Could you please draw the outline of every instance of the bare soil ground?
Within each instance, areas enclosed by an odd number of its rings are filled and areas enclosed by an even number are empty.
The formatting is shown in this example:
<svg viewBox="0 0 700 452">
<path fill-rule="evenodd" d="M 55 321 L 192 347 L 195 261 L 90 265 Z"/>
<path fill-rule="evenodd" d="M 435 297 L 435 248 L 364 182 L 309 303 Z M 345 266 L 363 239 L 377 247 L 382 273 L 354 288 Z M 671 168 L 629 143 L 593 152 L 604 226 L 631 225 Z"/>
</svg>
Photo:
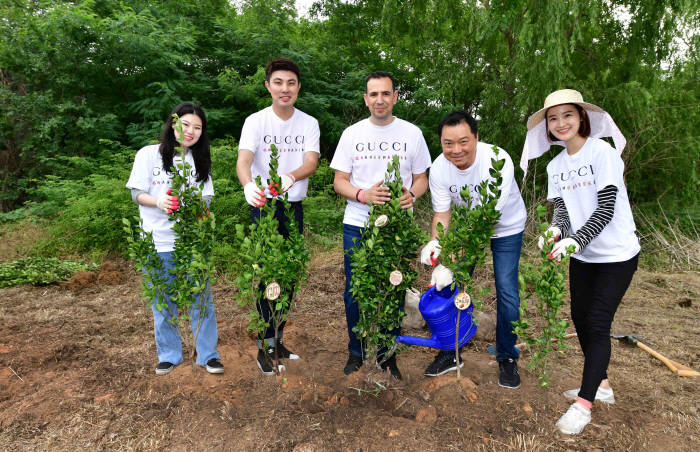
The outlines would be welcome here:
<svg viewBox="0 0 700 452">
<path fill-rule="evenodd" d="M 284 376 L 262 377 L 255 363 L 256 347 L 246 331 L 246 314 L 234 303 L 232 286 L 221 280 L 213 287 L 219 331 L 219 350 L 226 368 L 224 375 L 210 375 L 187 361 L 166 377 L 153 374 L 156 358 L 151 314 L 140 297 L 140 276 L 126 262 L 112 261 L 97 275 L 80 275 L 70 284 L 48 287 L 18 287 L 0 290 L 0 450 L 148 449 L 167 448 L 175 450 L 366 450 L 530 450 L 695 451 L 700 443 L 700 379 L 678 377 L 642 350 L 614 341 L 609 373 L 618 402 L 612 406 L 595 406 L 592 422 L 580 436 L 568 437 L 556 433 L 553 425 L 568 406 L 560 392 L 577 387 L 583 361 L 575 339 L 553 374 L 551 390 L 545 392 L 525 368 L 526 352 L 519 361 L 524 384 L 515 391 L 497 386 L 497 363 L 487 354 L 488 341 L 474 339 L 463 354 L 466 362 L 460 381 L 453 374 L 432 378 L 422 376 L 435 351 L 413 347 L 398 357 L 404 380 L 398 382 L 368 365 L 347 378 L 342 371 L 347 355 L 347 337 L 342 298 L 344 280 L 340 250 L 317 255 L 312 263 L 312 276 L 301 292 L 285 332 L 285 343 L 303 359 L 287 362 Z M 639 270 L 613 323 L 614 332 L 634 334 L 673 360 L 699 369 L 700 274 L 694 272 L 667 274 Z M 476 275 L 486 285 L 492 276 L 487 268 Z M 485 304 L 492 311 L 494 303 L 492 294 Z"/>
</svg>

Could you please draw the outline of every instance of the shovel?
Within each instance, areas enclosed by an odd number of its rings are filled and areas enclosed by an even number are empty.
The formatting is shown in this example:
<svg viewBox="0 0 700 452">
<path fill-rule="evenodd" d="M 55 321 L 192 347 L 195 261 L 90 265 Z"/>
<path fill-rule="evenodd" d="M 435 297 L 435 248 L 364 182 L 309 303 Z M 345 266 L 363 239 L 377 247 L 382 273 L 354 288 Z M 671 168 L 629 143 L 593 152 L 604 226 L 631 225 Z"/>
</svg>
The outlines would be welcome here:
<svg viewBox="0 0 700 452">
<path fill-rule="evenodd" d="M 671 371 L 679 376 L 686 377 L 695 377 L 700 376 L 700 373 L 688 367 L 669 359 L 642 343 L 640 339 L 632 335 L 618 334 L 612 334 L 611 337 L 617 339 L 626 341 L 637 346 L 659 360 L 667 366 Z"/>
</svg>

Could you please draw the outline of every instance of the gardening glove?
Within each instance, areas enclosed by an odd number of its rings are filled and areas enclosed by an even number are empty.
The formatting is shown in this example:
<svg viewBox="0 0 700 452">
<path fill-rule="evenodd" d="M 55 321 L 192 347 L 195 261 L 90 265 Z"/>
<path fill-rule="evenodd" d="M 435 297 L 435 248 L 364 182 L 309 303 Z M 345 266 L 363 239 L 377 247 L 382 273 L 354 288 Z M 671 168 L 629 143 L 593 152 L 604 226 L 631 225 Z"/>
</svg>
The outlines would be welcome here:
<svg viewBox="0 0 700 452">
<path fill-rule="evenodd" d="M 278 185 L 274 182 L 270 182 L 268 188 L 272 196 L 276 197 L 287 192 L 292 186 L 295 182 L 295 178 L 290 174 L 286 174 L 281 176 L 281 184 L 282 182 L 281 193 Z"/>
<path fill-rule="evenodd" d="M 574 239 L 570 238 L 566 238 L 556 243 L 553 248 L 549 255 L 549 260 L 557 259 L 559 261 L 568 254 L 567 249 L 568 248 L 573 245 L 575 248 L 574 253 L 578 253 L 580 251 L 580 247 L 578 243 Z"/>
<path fill-rule="evenodd" d="M 439 263 L 435 268 L 432 273 L 430 287 L 435 286 L 438 291 L 452 284 L 453 280 L 453 272 L 443 265 Z"/>
<path fill-rule="evenodd" d="M 437 261 L 441 251 L 441 247 L 438 242 L 438 240 L 431 240 L 425 245 L 421 251 L 421 262 L 425 265 L 430 265 L 434 267 Z"/>
<path fill-rule="evenodd" d="M 251 181 L 244 186 L 244 190 L 245 198 L 248 204 L 254 207 L 261 207 L 265 204 L 266 200 L 265 194 L 260 189 L 255 183 L 256 182 Z"/>
<path fill-rule="evenodd" d="M 157 199 L 157 207 L 165 213 L 171 213 L 179 208 L 179 202 L 178 197 L 174 196 L 170 196 L 173 190 L 169 189 L 164 193 L 160 195 Z"/>
<path fill-rule="evenodd" d="M 559 240 L 561 236 L 561 229 L 555 226 L 550 226 L 545 233 L 545 234 L 540 236 L 538 240 L 538 246 L 539 250 L 542 250 L 545 243 L 549 244 L 555 242 Z M 551 233 L 551 238 L 547 240 L 544 238 L 549 234 L 547 233 Z"/>
</svg>

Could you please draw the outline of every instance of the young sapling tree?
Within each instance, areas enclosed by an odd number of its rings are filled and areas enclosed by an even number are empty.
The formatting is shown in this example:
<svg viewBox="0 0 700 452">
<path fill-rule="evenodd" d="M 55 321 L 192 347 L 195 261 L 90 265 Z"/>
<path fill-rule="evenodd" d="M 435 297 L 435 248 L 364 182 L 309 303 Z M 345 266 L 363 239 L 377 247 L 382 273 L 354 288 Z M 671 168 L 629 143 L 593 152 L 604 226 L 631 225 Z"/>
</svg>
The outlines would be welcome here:
<svg viewBox="0 0 700 452">
<path fill-rule="evenodd" d="M 376 358 L 377 353 L 387 349 L 383 357 L 384 362 L 396 349 L 396 336 L 391 332 L 401 326 L 401 320 L 405 314 L 403 308 L 406 290 L 411 287 L 418 274 L 413 265 L 420 245 L 425 241 L 426 235 L 415 222 L 413 210 L 401 208 L 402 185 L 399 156 L 394 156 L 387 166 L 384 182 L 391 194 L 391 200 L 383 205 L 371 205 L 368 222 L 362 233 L 360 245 L 354 249 L 351 259 L 352 272 L 351 292 L 358 305 L 360 317 L 353 331 L 365 343 L 366 349 L 365 359 Z"/>
<path fill-rule="evenodd" d="M 261 208 L 260 219 L 247 227 L 236 225 L 235 243 L 237 275 L 236 283 L 238 290 L 237 299 L 240 306 L 249 308 L 249 331 L 255 331 L 259 336 L 270 326 L 259 313 L 256 304 L 263 298 L 270 303 L 272 313 L 271 320 L 274 330 L 275 343 L 278 343 L 279 326 L 287 319 L 291 309 L 294 295 L 298 292 L 300 284 L 304 282 L 308 275 L 307 267 L 309 256 L 303 235 L 299 231 L 286 193 L 280 194 L 278 190 L 282 186 L 281 177 L 277 174 L 279 153 L 274 143 L 271 147 L 269 191 L 272 196 Z M 288 237 L 286 240 L 279 231 L 279 222 L 274 216 L 278 203 L 282 203 L 286 212 Z M 276 373 L 284 367 L 280 365 L 277 346 L 274 350 L 275 369 Z M 259 188 L 264 191 L 259 175 L 255 181 Z M 263 340 L 263 345 L 267 348 L 267 343 Z"/>
<path fill-rule="evenodd" d="M 521 293 L 520 320 L 514 323 L 516 334 L 524 340 L 531 353 L 526 366 L 535 372 L 542 387 L 548 388 L 551 376 L 551 371 L 556 363 L 558 356 L 563 354 L 568 346 L 566 331 L 569 323 L 562 314 L 561 309 L 564 304 L 566 273 L 565 269 L 570 254 L 574 252 L 574 246 L 567 248 L 567 255 L 560 260 L 552 260 L 548 257 L 555 243 L 551 232 L 547 232 L 548 224 L 544 219 L 546 218 L 546 208 L 539 204 L 536 209 L 540 233 L 545 237 L 545 242 L 539 256 L 537 267 L 521 273 L 520 277 Z M 528 319 L 528 301 L 534 293 L 536 297 L 535 306 L 540 319 L 536 322 L 532 319 Z M 534 286 L 534 292 L 527 289 Z"/>
<path fill-rule="evenodd" d="M 474 269 L 482 265 L 485 259 L 487 246 L 501 215 L 496 206 L 500 197 L 502 181 L 501 171 L 505 164 L 505 159 L 498 159 L 499 149 L 494 144 L 493 148 L 496 158 L 491 158 L 490 178 L 483 181 L 471 191 L 469 186 L 461 187 L 460 194 L 462 204 L 452 206 L 448 230 L 444 229 L 442 223 L 437 223 L 438 241 L 441 247 L 440 262 L 454 273 L 451 290 L 458 288 L 460 292 L 467 295 L 464 299 L 472 301 L 477 309 L 482 309 L 481 299 L 489 289 L 477 289 L 472 276 Z M 459 351 L 456 346 L 455 355 L 456 362 L 459 362 Z M 460 332 L 456 331 L 456 345 Z M 461 373 L 457 367 L 458 377 Z M 471 319 L 476 323 L 476 318 Z"/>
</svg>

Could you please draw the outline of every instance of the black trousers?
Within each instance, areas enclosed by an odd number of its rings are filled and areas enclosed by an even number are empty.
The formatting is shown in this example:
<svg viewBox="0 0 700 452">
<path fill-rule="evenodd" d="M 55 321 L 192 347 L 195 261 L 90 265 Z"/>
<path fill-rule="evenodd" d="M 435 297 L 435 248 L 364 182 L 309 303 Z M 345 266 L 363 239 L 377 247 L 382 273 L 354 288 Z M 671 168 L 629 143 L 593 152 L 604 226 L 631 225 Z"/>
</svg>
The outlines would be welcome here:
<svg viewBox="0 0 700 452">
<path fill-rule="evenodd" d="M 609 263 L 587 263 L 571 257 L 570 262 L 571 315 L 585 359 L 581 387 L 578 396 L 593 403 L 599 383 L 607 377 L 607 370 L 611 353 L 610 329 L 617 309 L 628 287 L 637 268 L 639 254 L 626 261 Z"/>
<path fill-rule="evenodd" d="M 272 320 L 271 321 L 274 311 L 269 301 L 264 297 L 265 285 L 261 283 L 259 287 L 262 294 L 256 304 L 258 312 L 269 325 L 260 338 L 269 340 L 275 338 L 275 329 Z M 282 201 L 277 201 L 274 215 L 279 224 L 278 231 L 285 239 L 289 237 L 288 224 L 289 223 Z M 294 202 L 290 202 L 290 207 L 293 213 L 298 229 L 299 233 L 303 233 L 303 208 L 301 200 Z M 250 206 L 250 212 L 252 221 L 256 224 L 261 217 L 262 212 L 260 208 Z M 278 337 L 281 338 L 286 321 L 280 324 L 278 330 Z M 293 289 L 289 295 L 291 300 Z M 269 198 L 267 202 L 271 202 Z"/>
</svg>

